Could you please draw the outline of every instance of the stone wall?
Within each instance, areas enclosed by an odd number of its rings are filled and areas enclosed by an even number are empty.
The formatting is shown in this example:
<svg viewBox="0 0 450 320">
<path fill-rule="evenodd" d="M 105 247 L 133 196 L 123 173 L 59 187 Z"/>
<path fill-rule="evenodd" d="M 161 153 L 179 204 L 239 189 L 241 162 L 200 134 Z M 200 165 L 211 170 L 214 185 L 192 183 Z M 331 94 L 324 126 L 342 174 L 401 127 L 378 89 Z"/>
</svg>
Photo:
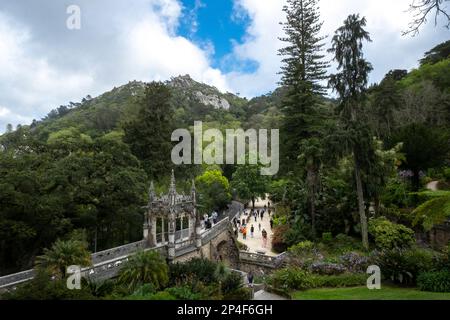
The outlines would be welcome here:
<svg viewBox="0 0 450 320">
<path fill-rule="evenodd" d="M 420 241 L 425 242 L 436 248 L 441 248 L 449 245 L 450 239 L 450 221 L 445 224 L 439 225 L 433 227 L 433 229 L 428 232 L 416 234 L 416 238 Z"/>
<path fill-rule="evenodd" d="M 266 275 L 272 273 L 273 271 L 283 267 L 285 262 L 286 255 L 285 253 L 275 256 L 269 256 L 262 254 L 246 252 L 247 251 L 240 251 L 239 256 L 240 263 L 239 268 L 241 270 L 248 273 L 251 272 L 255 275 Z"/>
</svg>

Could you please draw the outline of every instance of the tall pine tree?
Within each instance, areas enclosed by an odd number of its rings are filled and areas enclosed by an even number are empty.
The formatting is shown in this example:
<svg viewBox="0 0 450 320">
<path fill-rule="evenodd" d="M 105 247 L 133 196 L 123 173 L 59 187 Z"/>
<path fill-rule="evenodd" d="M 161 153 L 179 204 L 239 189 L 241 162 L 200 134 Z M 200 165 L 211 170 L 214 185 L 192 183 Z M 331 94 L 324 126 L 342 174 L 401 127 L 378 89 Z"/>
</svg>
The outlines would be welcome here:
<svg viewBox="0 0 450 320">
<path fill-rule="evenodd" d="M 347 143 L 353 154 L 356 186 L 361 227 L 362 240 L 364 247 L 368 249 L 368 239 L 367 218 L 365 212 L 365 207 L 362 178 L 362 170 L 369 167 L 373 152 L 372 136 L 368 128 L 363 119 L 364 105 L 367 99 L 366 94 L 369 74 L 372 69 L 372 65 L 364 59 L 363 50 L 363 41 L 371 41 L 369 34 L 364 28 L 366 25 L 366 19 L 353 14 L 344 21 L 344 25 L 337 30 L 332 40 L 332 47 L 329 51 L 334 54 L 334 58 L 338 65 L 338 73 L 330 77 L 330 86 L 338 93 L 341 113 L 341 119 L 348 134 Z"/>
<path fill-rule="evenodd" d="M 284 140 L 282 152 L 285 168 L 289 171 L 296 171 L 299 158 L 303 159 L 306 176 L 308 192 L 308 204 L 312 228 L 312 234 L 315 235 L 315 210 L 316 197 L 319 181 L 319 172 L 323 150 L 320 143 L 322 134 L 323 115 L 320 111 L 320 98 L 325 92 L 322 82 L 326 77 L 326 69 L 328 65 L 325 61 L 322 53 L 324 37 L 320 36 L 321 24 L 317 0 L 289 0 L 283 10 L 286 14 L 286 22 L 282 23 L 286 36 L 279 39 L 288 44 L 278 52 L 282 57 L 282 79 L 281 84 L 286 87 L 287 91 L 286 97 L 283 102 L 284 123 L 281 129 Z"/>
<path fill-rule="evenodd" d="M 146 85 L 145 91 L 139 102 L 141 107 L 137 118 L 133 119 L 124 125 L 124 129 L 125 133 L 124 140 L 130 147 L 134 155 L 143 162 L 144 168 L 148 174 L 149 178 L 157 180 L 167 175 L 172 165 L 171 158 L 171 151 L 172 147 L 171 136 L 174 126 L 172 121 L 174 112 L 170 104 L 171 92 L 169 88 L 164 84 L 160 82 L 153 82 Z"/>
</svg>

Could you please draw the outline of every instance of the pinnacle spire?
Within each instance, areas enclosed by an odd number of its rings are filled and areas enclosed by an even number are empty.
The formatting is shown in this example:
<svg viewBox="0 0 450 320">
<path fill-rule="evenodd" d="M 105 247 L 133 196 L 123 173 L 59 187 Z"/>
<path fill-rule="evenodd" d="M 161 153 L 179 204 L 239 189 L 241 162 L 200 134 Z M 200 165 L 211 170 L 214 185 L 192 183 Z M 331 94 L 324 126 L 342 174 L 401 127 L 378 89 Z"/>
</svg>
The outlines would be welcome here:
<svg viewBox="0 0 450 320">
<path fill-rule="evenodd" d="M 171 175 L 171 179 L 169 193 L 176 193 L 176 188 L 175 179 L 174 170 L 172 169 Z"/>
<path fill-rule="evenodd" d="M 149 202 L 152 202 L 156 197 L 155 189 L 154 187 L 154 183 L 155 182 L 151 181 L 149 189 Z"/>
</svg>

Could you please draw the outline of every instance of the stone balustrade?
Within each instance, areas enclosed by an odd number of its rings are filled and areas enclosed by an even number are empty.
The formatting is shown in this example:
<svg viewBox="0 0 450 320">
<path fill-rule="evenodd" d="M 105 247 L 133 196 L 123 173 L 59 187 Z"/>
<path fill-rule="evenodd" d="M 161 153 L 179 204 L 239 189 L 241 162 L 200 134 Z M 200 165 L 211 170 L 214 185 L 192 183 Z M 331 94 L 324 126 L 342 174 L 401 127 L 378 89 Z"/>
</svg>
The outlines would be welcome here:
<svg viewBox="0 0 450 320">
<path fill-rule="evenodd" d="M 157 247 L 147 248 L 147 242 L 144 240 L 106 250 L 95 253 L 91 256 L 93 266 L 82 269 L 82 275 L 93 280 L 103 280 L 116 276 L 121 267 L 128 259 L 133 254 L 140 250 L 157 250 L 165 257 L 167 249 L 166 244 L 161 244 Z M 22 283 L 33 279 L 36 270 L 32 269 L 17 273 L 0 277 L 0 289 L 4 289 L 13 288 Z M 226 215 L 225 217 L 211 228 L 202 234 L 202 244 L 206 244 L 223 232 L 228 230 L 229 222 L 228 214 L 235 214 L 236 205 Z M 196 250 L 194 241 L 190 239 L 176 244 L 176 256 L 178 257 Z"/>
<path fill-rule="evenodd" d="M 286 256 L 286 252 L 276 256 L 270 256 L 263 254 L 244 251 L 240 251 L 240 261 L 246 263 L 259 265 L 271 268 L 276 268 L 280 267 L 283 263 Z"/>
</svg>

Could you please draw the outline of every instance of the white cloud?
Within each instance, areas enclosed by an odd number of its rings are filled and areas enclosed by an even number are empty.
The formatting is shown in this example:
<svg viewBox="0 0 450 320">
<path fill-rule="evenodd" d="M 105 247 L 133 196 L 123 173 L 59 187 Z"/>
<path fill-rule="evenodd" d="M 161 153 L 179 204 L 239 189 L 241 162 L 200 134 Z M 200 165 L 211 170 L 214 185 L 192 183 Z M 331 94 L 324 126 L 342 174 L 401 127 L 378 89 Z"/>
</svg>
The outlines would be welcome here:
<svg viewBox="0 0 450 320">
<path fill-rule="evenodd" d="M 219 70 L 210 67 L 210 62 L 208 58 L 208 51 L 203 50 L 183 37 L 177 36 L 170 36 L 164 28 L 164 25 L 159 22 L 157 17 L 151 16 L 138 24 L 132 26 L 128 32 L 124 33 L 124 41 L 127 49 L 124 57 L 128 61 L 127 65 L 127 69 L 135 78 L 150 80 L 164 80 L 179 74 L 189 74 L 197 80 L 211 84 L 222 90 L 228 90 L 225 79 Z"/>
<path fill-rule="evenodd" d="M 52 38 L 43 39 L 39 29 L 27 25 L 27 20 L 18 22 L 6 12 L 0 12 L 0 96 L 0 105 L 10 106 L 8 110 L 3 106 L 0 122 L 0 132 L 4 131 L 6 123 L 17 124 L 22 121 L 41 118 L 52 109 L 72 101 L 78 101 L 87 94 L 96 95 L 134 79 L 146 81 L 157 80 L 165 80 L 180 74 L 190 74 L 195 79 L 215 86 L 224 91 L 229 89 L 225 78 L 219 70 L 210 67 L 209 57 L 214 48 L 210 45 L 201 48 L 188 40 L 175 34 L 183 9 L 177 0 L 143 0 L 132 6 L 125 5 L 122 1 L 112 1 L 103 7 L 103 15 L 94 16 L 97 20 L 92 19 L 94 13 L 100 10 L 102 4 L 87 2 L 81 6 L 82 18 L 82 33 L 68 33 L 64 30 L 59 30 L 61 39 L 56 44 Z M 61 11 L 61 16 L 65 17 L 65 11 Z M 115 22 L 108 27 L 105 23 Z M 60 48 L 61 41 L 66 45 Z M 77 42 L 77 36 L 83 38 Z M 65 24 L 57 26 L 63 28 Z"/>
<path fill-rule="evenodd" d="M 39 117 L 46 113 L 49 107 L 53 107 L 66 102 L 70 99 L 80 99 L 80 90 L 87 90 L 92 85 L 93 79 L 88 73 L 66 73 L 52 67 L 45 57 L 36 57 L 29 55 L 26 49 L 31 40 L 30 31 L 21 26 L 15 25 L 4 15 L 0 13 L 0 67 L 2 71 L 0 75 L 0 104 L 9 105 L 9 110 L 2 106 L 2 116 L 0 120 L 0 130 L 3 131 L 6 124 L 10 122 L 15 125 L 21 122 L 28 121 L 34 117 Z"/>
<path fill-rule="evenodd" d="M 133 5 L 121 0 L 74 0 L 82 9 L 82 30 L 69 32 L 65 27 L 66 10 L 63 3 L 46 0 L 28 3 L 9 0 L 0 4 L 0 101 L 0 132 L 4 130 L 6 123 L 28 122 L 33 118 L 39 119 L 51 110 L 70 101 L 78 101 L 88 94 L 93 96 L 134 79 L 146 81 L 157 80 L 166 80 L 172 76 L 189 73 L 195 79 L 215 86 L 224 91 L 240 92 L 243 96 L 252 97 L 275 89 L 279 80 L 280 58 L 276 53 L 283 44 L 277 39 L 283 34 L 279 22 L 285 18 L 282 10 L 285 0 L 260 0 L 234 0 L 236 11 L 230 19 L 239 20 L 249 16 L 250 22 L 243 40 L 239 43 L 235 43 L 233 52 L 222 60 L 226 70 L 236 70 L 225 74 L 220 70 L 211 66 L 211 57 L 214 52 L 214 43 L 198 44 L 176 34 L 176 30 L 183 16 L 183 8 L 179 0 L 147 0 L 133 1 Z M 374 41 L 366 46 L 366 58 L 373 63 L 375 68 L 371 80 L 377 81 L 392 68 L 409 69 L 417 65 L 417 61 L 425 51 L 448 38 L 448 30 L 436 28 L 430 22 L 423 30 L 421 35 L 415 38 L 401 36 L 401 32 L 407 27 L 410 17 L 406 12 L 410 0 L 373 0 L 369 1 L 347 0 L 320 0 L 324 34 L 332 35 L 334 31 L 350 13 L 360 13 L 368 18 L 368 28 Z M 249 60 L 258 62 L 258 67 L 255 72 L 245 73 L 238 71 Z"/>
<path fill-rule="evenodd" d="M 449 30 L 437 27 L 431 22 L 426 25 L 418 37 L 402 36 L 402 31 L 406 30 L 411 17 L 407 10 L 412 0 L 373 0 L 369 1 L 349 0 L 321 0 L 319 4 L 321 9 L 321 19 L 324 23 L 322 33 L 329 36 L 325 46 L 330 47 L 331 38 L 335 31 L 343 22 L 349 14 L 356 13 L 366 17 L 368 22 L 367 29 L 371 34 L 373 42 L 365 46 L 366 57 L 374 66 L 374 70 L 371 75 L 371 82 L 378 82 L 391 69 L 397 68 L 410 69 L 417 66 L 417 62 L 422 56 L 424 52 L 441 42 L 448 40 Z M 226 76 L 235 91 L 239 90 L 243 95 L 252 96 L 275 89 L 275 83 L 279 80 L 280 58 L 277 54 L 277 50 L 284 44 L 277 40 L 282 34 L 282 26 L 278 23 L 284 20 L 282 9 L 286 2 L 285 0 L 265 0 L 262 6 L 260 0 L 234 0 L 237 10 L 244 10 L 248 13 L 252 20 L 247 32 L 247 40 L 234 48 L 234 57 L 244 59 L 253 59 L 259 63 L 259 68 L 252 74 L 233 72 Z"/>
<path fill-rule="evenodd" d="M 0 106 L 0 123 L 4 122 L 5 126 L 4 130 L 6 127 L 6 123 L 10 123 L 14 122 L 19 123 L 28 123 L 32 121 L 32 119 L 28 117 L 25 117 L 15 113 L 11 112 L 8 108 Z"/>
</svg>

